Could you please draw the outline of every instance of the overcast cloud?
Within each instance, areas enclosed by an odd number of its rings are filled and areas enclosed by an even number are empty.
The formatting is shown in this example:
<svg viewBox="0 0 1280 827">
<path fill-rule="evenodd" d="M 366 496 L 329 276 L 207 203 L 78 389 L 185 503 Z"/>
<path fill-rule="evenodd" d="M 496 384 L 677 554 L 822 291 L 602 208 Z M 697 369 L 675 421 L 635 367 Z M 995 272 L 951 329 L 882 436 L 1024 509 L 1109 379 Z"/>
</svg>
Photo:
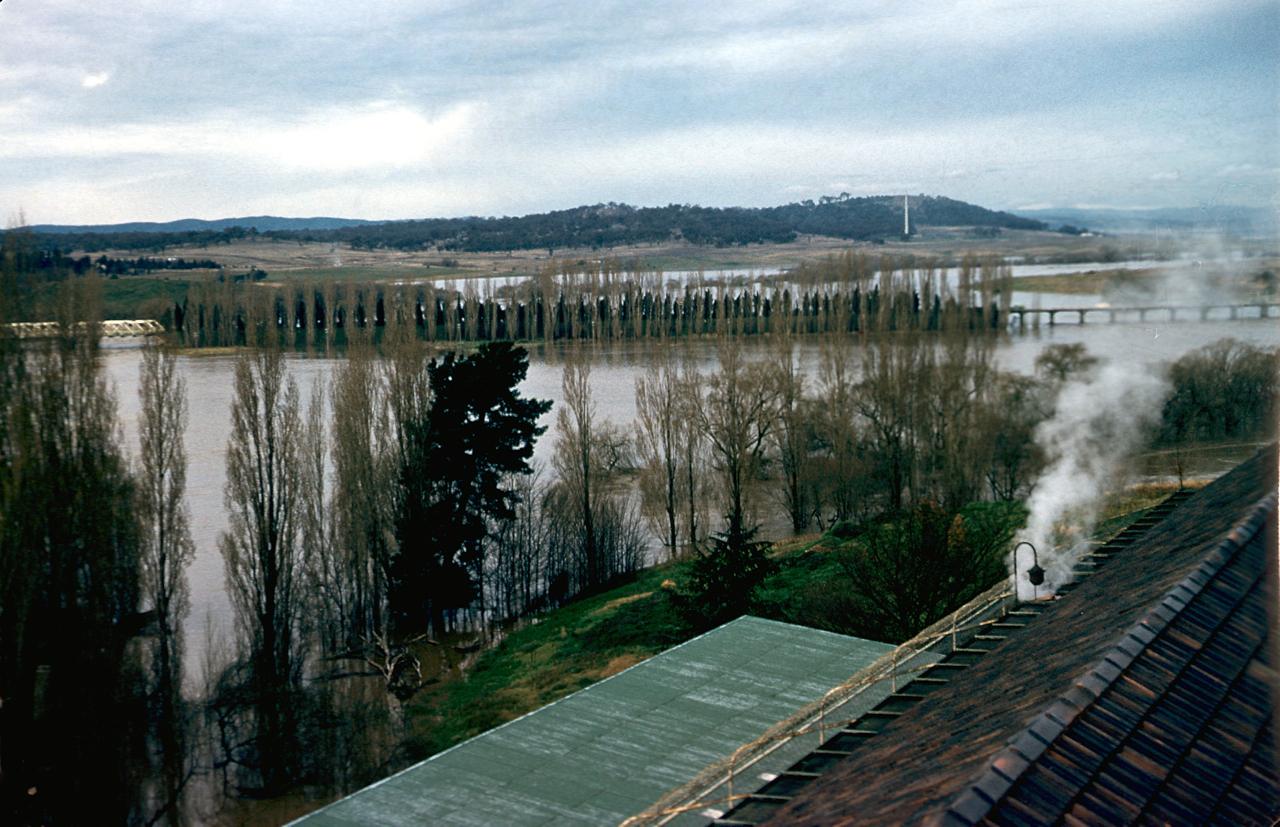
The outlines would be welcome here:
<svg viewBox="0 0 1280 827">
<path fill-rule="evenodd" d="M 0 17 L 0 221 L 21 211 L 34 223 L 87 223 L 261 214 L 393 218 L 474 214 L 518 214 L 610 200 L 641 204 L 768 205 L 826 194 L 937 193 L 996 207 L 1274 205 L 1280 178 L 1280 3 L 1169 0 L 855 2 L 838 12 L 811 2 L 380 2 L 320 4 L 288 0 L 92 3 L 81 0 L 3 0 Z"/>
</svg>

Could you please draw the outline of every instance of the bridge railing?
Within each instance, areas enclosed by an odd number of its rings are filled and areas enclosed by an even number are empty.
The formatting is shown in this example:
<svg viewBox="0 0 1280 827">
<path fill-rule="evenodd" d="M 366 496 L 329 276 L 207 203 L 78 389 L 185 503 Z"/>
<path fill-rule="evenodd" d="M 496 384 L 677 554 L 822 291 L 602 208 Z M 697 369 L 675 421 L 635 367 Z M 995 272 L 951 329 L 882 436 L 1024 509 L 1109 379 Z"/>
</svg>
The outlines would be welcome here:
<svg viewBox="0 0 1280 827">
<path fill-rule="evenodd" d="M 1108 323 L 1118 323 L 1132 320 L 1135 315 L 1138 322 L 1147 322 L 1149 315 L 1156 314 L 1157 320 L 1173 322 L 1194 319 L 1201 321 L 1223 321 L 1252 320 L 1274 318 L 1273 309 L 1280 308 L 1280 303 L 1261 301 L 1235 303 L 1220 303 L 1201 305 L 1180 304 L 1128 306 L 1038 307 L 1012 307 L 1007 311 L 1009 326 L 1021 328 L 1026 328 L 1028 316 L 1038 320 L 1047 317 L 1048 326 L 1056 326 L 1060 315 L 1074 320 L 1079 324 L 1085 324 L 1087 319 L 1095 321 L 1098 315 L 1105 315 Z M 1211 319 L 1209 315 L 1215 311 L 1226 311 L 1226 319 Z"/>
<path fill-rule="evenodd" d="M 150 319 L 138 320 L 109 320 L 102 322 L 99 326 L 100 335 L 107 337 L 136 337 L 163 334 L 166 330 L 160 322 Z M 2 325 L 4 329 L 21 339 L 52 338 L 60 335 L 60 324 L 56 322 L 15 322 Z M 86 328 L 85 322 L 77 323 L 77 332 Z"/>
</svg>

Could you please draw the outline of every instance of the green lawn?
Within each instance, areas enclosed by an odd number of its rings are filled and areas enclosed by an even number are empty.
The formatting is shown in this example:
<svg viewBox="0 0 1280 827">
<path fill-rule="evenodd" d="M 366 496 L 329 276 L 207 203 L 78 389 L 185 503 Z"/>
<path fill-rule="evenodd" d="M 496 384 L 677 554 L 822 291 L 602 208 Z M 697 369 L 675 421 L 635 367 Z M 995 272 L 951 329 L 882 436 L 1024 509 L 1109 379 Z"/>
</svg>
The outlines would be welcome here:
<svg viewBox="0 0 1280 827">
<path fill-rule="evenodd" d="M 688 564 L 675 562 L 642 571 L 630 582 L 545 614 L 537 622 L 512 631 L 499 645 L 481 655 L 465 678 L 432 684 L 414 696 L 406 711 L 411 733 L 409 751 L 414 758 L 422 758 L 571 693 L 694 636 L 698 631 L 684 623 L 673 607 L 662 584 L 668 579 L 679 582 Z"/>
<path fill-rule="evenodd" d="M 146 318 L 159 319 L 164 312 L 185 297 L 189 283 L 183 280 L 142 276 L 129 276 L 116 279 L 103 280 L 104 319 L 127 319 Z"/>
<path fill-rule="evenodd" d="M 122 276 L 118 278 L 101 279 L 103 307 L 103 319 L 160 319 L 163 314 L 186 295 L 189 283 L 186 279 L 166 278 L 150 276 Z M 56 316 L 53 310 L 54 297 L 60 283 L 47 283 L 39 286 L 35 293 L 35 315 L 40 321 L 53 320 Z"/>
</svg>

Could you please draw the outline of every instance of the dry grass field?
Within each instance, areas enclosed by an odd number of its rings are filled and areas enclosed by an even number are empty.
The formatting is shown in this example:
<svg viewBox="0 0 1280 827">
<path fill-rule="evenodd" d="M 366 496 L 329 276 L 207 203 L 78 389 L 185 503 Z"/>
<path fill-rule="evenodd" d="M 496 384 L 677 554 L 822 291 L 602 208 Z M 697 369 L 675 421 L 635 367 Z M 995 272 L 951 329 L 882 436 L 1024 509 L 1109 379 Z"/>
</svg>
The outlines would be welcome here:
<svg viewBox="0 0 1280 827">
<path fill-rule="evenodd" d="M 552 258 L 545 249 L 484 253 L 440 251 L 355 250 L 333 243 L 295 242 L 266 238 L 248 239 L 228 245 L 168 248 L 167 256 L 212 258 L 234 273 L 256 267 L 268 273 L 268 279 L 340 280 L 349 281 L 532 276 L 548 266 L 580 266 L 610 258 L 668 271 L 733 269 L 771 271 L 782 270 L 852 249 L 872 256 L 912 254 L 951 259 L 970 254 L 1068 261 L 1094 261 L 1159 253 L 1164 243 L 1150 237 L 1074 237 L 1055 233 L 1007 230 L 995 238 L 976 238 L 965 228 L 929 228 L 909 242 L 892 240 L 882 244 L 813 236 L 802 237 L 791 243 L 725 247 L 703 246 L 677 242 L 596 249 L 559 249 Z M 182 274 L 184 279 L 201 277 L 194 271 Z"/>
</svg>

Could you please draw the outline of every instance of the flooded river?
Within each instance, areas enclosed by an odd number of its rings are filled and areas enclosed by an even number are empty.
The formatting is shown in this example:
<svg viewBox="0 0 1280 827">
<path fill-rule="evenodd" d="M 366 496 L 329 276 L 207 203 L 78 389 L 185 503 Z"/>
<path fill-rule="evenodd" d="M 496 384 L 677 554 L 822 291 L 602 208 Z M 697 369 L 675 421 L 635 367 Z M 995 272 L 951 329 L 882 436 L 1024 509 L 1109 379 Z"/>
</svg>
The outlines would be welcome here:
<svg viewBox="0 0 1280 827">
<path fill-rule="evenodd" d="M 218 637 L 231 635 L 231 613 L 224 587 L 223 564 L 217 541 L 227 522 L 223 500 L 226 444 L 231 430 L 230 416 L 235 356 L 226 353 L 198 354 L 181 357 L 180 365 L 187 383 L 190 417 L 185 439 L 189 465 L 187 497 L 197 554 L 189 572 L 192 601 L 186 625 L 188 664 L 200 663 L 207 629 Z M 995 351 L 999 366 L 1017 372 L 1031 372 L 1036 355 L 1048 344 L 1082 342 L 1095 354 L 1154 366 L 1226 336 L 1269 346 L 1280 344 L 1280 326 L 1273 321 L 1063 325 L 1002 338 Z M 591 381 L 600 417 L 628 427 L 634 418 L 634 381 L 654 365 L 659 352 L 648 342 L 614 342 L 594 351 Z M 121 423 L 129 450 L 136 453 L 139 404 L 136 390 L 142 352 L 139 341 L 111 341 L 105 352 L 105 367 L 118 392 Z M 524 395 L 560 402 L 560 345 L 535 344 L 530 347 L 530 371 L 521 391 Z M 316 376 L 328 380 L 339 359 L 329 356 L 290 354 L 286 363 L 306 402 Z M 716 339 L 692 339 L 675 344 L 707 371 L 715 367 Z M 554 409 L 542 419 L 549 429 L 536 446 L 535 461 L 549 467 L 554 448 Z M 799 338 L 797 346 L 801 364 L 813 375 L 819 358 L 818 340 Z M 748 350 L 767 347 L 763 340 L 747 338 Z M 1076 302 L 1096 297 L 1073 295 Z"/>
</svg>

